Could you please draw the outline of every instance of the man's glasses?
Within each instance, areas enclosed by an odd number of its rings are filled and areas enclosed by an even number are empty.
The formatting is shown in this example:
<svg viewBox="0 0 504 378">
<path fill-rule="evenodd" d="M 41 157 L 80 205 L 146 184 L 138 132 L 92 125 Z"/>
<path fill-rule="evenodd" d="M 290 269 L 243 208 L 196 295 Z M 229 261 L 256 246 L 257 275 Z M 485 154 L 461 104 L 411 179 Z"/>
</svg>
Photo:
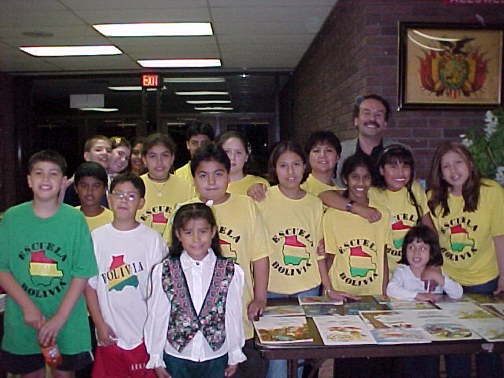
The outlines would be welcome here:
<svg viewBox="0 0 504 378">
<path fill-rule="evenodd" d="M 133 192 L 126 193 L 113 191 L 111 194 L 117 199 L 120 200 L 125 200 L 129 202 L 133 202 L 134 201 L 138 198 L 138 194 Z"/>
</svg>

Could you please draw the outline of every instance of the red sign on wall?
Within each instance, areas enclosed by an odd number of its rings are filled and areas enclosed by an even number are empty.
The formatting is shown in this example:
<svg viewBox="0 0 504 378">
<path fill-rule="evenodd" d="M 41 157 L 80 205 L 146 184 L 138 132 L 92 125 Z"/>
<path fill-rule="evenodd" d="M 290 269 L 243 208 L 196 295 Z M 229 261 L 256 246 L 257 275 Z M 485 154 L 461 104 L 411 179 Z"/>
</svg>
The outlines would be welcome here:
<svg viewBox="0 0 504 378">
<path fill-rule="evenodd" d="M 143 75 L 142 76 L 142 87 L 158 87 L 159 77 L 158 75 L 150 74 L 145 74 Z"/>
</svg>

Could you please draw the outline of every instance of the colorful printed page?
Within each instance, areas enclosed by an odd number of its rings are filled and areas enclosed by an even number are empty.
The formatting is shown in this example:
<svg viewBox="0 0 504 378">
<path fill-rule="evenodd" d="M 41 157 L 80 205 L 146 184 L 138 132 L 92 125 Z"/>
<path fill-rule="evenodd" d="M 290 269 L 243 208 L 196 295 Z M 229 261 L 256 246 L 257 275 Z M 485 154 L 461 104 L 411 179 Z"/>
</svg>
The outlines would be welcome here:
<svg viewBox="0 0 504 378">
<path fill-rule="evenodd" d="M 445 312 L 446 312 L 455 318 L 464 321 L 470 321 L 476 319 L 485 319 L 494 318 L 495 316 L 486 309 L 478 304 L 471 302 L 455 302 L 449 303 L 439 303 L 438 306 Z"/>
<path fill-rule="evenodd" d="M 404 311 L 405 318 L 415 326 L 423 329 L 430 334 L 431 339 L 434 341 L 443 341 L 480 339 L 479 335 L 464 323 L 456 318 L 449 312 L 442 310 L 420 310 L 416 311 Z M 471 303 L 467 301 L 466 305 Z M 465 304 L 463 303 L 456 303 L 459 304 Z"/>
<path fill-rule="evenodd" d="M 430 336 L 427 332 L 420 328 L 382 328 L 380 329 L 372 329 L 371 332 L 372 335 L 378 344 L 394 344 L 427 343 L 431 342 Z"/>
<path fill-rule="evenodd" d="M 413 324 L 405 318 L 404 313 L 397 311 L 384 310 L 382 311 L 361 311 L 360 315 L 364 322 L 372 329 L 378 329 L 401 328 L 414 328 Z"/>
<path fill-rule="evenodd" d="M 298 298 L 300 306 L 301 305 L 316 305 L 323 304 L 342 305 L 344 301 L 337 301 L 330 298 L 326 296 L 309 296 L 307 297 L 300 297 Z"/>
<path fill-rule="evenodd" d="M 366 344 L 374 344 L 376 343 L 369 330 L 358 315 L 349 315 L 349 316 L 319 317 L 314 317 L 313 319 L 318 329 L 322 339 L 325 345 L 343 345 Z"/>
<path fill-rule="evenodd" d="M 309 342 L 314 341 L 309 331 L 308 325 L 305 317 L 300 317 L 293 316 L 289 317 L 262 317 L 259 321 L 255 321 L 254 326 L 262 344 L 279 344 L 288 343 Z"/>
<path fill-rule="evenodd" d="M 489 303 L 485 304 L 482 304 L 480 305 L 486 309 L 488 309 L 491 311 L 495 314 L 503 318 L 504 318 L 504 303 Z"/>
<path fill-rule="evenodd" d="M 391 310 L 417 310 L 436 309 L 436 306 L 432 303 L 428 302 L 410 301 L 404 301 L 392 299 L 390 301 L 386 303 L 387 307 Z"/>
<path fill-rule="evenodd" d="M 356 301 L 354 302 L 349 302 L 345 303 L 344 307 L 344 311 L 345 315 L 358 315 L 362 311 L 369 311 L 376 310 L 380 307 L 377 303 L 373 301 L 373 302 Z"/>
<path fill-rule="evenodd" d="M 497 318 L 491 319 L 481 319 L 472 322 L 471 327 L 476 332 L 486 340 L 492 342 L 504 341 L 504 320 Z"/>
<path fill-rule="evenodd" d="M 467 293 L 469 294 L 464 294 L 464 297 L 468 297 L 471 301 L 473 301 L 477 303 L 486 303 L 484 304 L 491 303 L 502 303 L 502 301 L 497 297 L 496 297 L 492 294 L 483 294 Z"/>
<path fill-rule="evenodd" d="M 321 304 L 317 305 L 313 304 L 309 305 L 303 306 L 304 312 L 306 317 L 324 316 L 343 315 L 343 308 L 329 304 Z"/>
<path fill-rule="evenodd" d="M 361 316 L 370 327 L 378 329 L 397 328 L 420 328 L 429 333 L 431 340 L 440 341 L 445 341 L 465 339 L 479 339 L 480 337 L 468 327 L 463 324 L 448 313 L 441 310 L 418 310 L 416 311 L 381 311 L 361 312 Z"/>
<path fill-rule="evenodd" d="M 304 316 L 305 314 L 302 306 L 296 305 L 284 305 L 282 306 L 267 306 L 263 312 L 263 316 L 268 317 L 291 316 Z"/>
<path fill-rule="evenodd" d="M 374 300 L 379 304 L 381 304 L 385 305 L 392 299 L 385 295 L 373 295 Z"/>
</svg>

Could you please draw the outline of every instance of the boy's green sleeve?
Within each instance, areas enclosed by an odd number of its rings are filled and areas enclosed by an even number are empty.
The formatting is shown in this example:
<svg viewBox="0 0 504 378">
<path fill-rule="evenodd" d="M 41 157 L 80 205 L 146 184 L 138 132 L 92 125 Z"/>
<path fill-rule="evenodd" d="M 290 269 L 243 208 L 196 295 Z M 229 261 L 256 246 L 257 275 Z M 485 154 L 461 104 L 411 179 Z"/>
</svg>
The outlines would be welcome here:
<svg viewBox="0 0 504 378">
<path fill-rule="evenodd" d="M 93 247 L 92 239 L 85 219 L 80 213 L 77 219 L 75 240 L 73 245 L 74 249 L 72 256 L 72 261 L 71 276 L 77 278 L 88 278 L 97 275 L 98 273 L 97 265 Z"/>
</svg>

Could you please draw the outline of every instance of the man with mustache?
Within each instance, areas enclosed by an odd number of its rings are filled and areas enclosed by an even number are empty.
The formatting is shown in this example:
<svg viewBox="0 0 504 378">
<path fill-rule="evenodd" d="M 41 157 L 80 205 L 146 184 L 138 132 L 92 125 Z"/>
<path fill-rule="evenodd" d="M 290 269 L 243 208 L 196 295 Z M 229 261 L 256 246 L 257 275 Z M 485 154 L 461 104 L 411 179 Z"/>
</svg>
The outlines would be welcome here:
<svg viewBox="0 0 504 378">
<path fill-rule="evenodd" d="M 390 105 L 385 99 L 378 95 L 374 94 L 358 97 L 354 106 L 354 125 L 358 130 L 357 138 L 348 140 L 342 142 L 342 151 L 337 171 L 337 184 L 342 187 L 346 186 L 341 181 L 341 168 L 345 159 L 354 154 L 364 154 L 370 157 L 374 166 L 384 147 L 393 144 L 399 143 L 392 139 L 383 136 L 385 130 L 386 130 L 390 112 Z"/>
</svg>

